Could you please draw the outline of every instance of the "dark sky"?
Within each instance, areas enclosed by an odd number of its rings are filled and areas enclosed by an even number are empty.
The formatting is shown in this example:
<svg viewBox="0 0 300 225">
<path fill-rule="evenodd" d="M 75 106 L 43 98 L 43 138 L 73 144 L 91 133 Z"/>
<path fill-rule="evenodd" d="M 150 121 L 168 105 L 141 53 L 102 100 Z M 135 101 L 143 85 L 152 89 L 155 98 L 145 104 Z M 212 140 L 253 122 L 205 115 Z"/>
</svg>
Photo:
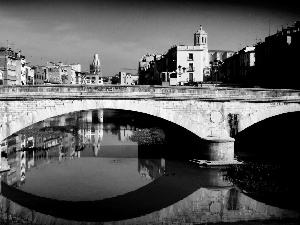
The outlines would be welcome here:
<svg viewBox="0 0 300 225">
<path fill-rule="evenodd" d="M 289 0 L 278 3 L 271 1 L 199 1 L 182 1 L 156 0 L 152 1 L 122 0 L 97 1 L 91 0 L 78 1 L 36 0 L 0 0 L 0 45 L 12 44 L 15 49 L 21 49 L 27 60 L 32 62 L 32 65 L 43 65 L 47 62 L 51 61 L 69 63 L 80 63 L 84 70 L 88 69 L 95 53 L 99 54 L 104 75 L 113 75 L 126 68 L 136 69 L 141 56 L 147 53 L 165 53 L 171 46 L 180 44 L 193 45 L 193 36 L 201 24 L 208 35 L 208 49 L 231 50 L 235 51 L 247 45 L 254 45 L 259 38 L 263 40 L 269 33 L 273 34 L 283 26 L 292 25 L 295 21 L 300 19 L 296 1 Z"/>
</svg>

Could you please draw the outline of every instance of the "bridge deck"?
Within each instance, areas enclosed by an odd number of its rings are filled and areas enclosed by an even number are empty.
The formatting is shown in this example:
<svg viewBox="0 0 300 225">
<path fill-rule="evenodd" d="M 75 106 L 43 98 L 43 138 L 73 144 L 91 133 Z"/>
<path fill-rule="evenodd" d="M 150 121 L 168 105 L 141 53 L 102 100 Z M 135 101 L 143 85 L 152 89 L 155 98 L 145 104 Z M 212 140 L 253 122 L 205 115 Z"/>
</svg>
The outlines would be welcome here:
<svg viewBox="0 0 300 225">
<path fill-rule="evenodd" d="M 0 101 L 13 100 L 22 100 L 29 99 L 33 100 L 46 99 L 134 99 L 173 100 L 181 101 L 194 99 L 204 101 L 245 101 L 258 102 L 279 101 L 298 102 L 300 99 L 300 91 L 287 89 L 266 89 L 254 88 L 250 89 L 240 88 L 233 88 L 215 87 L 211 88 L 203 87 L 173 87 L 151 86 L 123 86 L 119 85 L 109 86 L 103 86 L 63 85 L 59 85 L 55 86 L 5 86 L 0 88 Z M 34 104 L 39 104 L 39 101 L 35 101 Z"/>
</svg>

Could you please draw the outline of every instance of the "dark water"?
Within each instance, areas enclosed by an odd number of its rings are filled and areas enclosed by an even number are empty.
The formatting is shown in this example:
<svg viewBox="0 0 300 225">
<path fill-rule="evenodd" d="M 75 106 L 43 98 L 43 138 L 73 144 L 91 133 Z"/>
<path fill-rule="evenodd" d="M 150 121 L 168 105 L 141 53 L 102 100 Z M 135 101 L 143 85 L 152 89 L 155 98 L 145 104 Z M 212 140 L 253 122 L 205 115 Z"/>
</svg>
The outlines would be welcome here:
<svg viewBox="0 0 300 225">
<path fill-rule="evenodd" d="M 2 195 L 8 199 L 30 209 L 46 214 L 71 220 L 100 221 L 122 220 L 148 214 L 169 206 L 185 198 L 201 188 L 227 188 L 235 185 L 260 201 L 287 208 L 297 209 L 293 204 L 289 204 L 286 193 L 295 193 L 296 189 L 292 183 L 285 180 L 276 180 L 271 173 L 286 173 L 296 168 L 277 167 L 278 160 L 274 165 L 274 160 L 278 158 L 278 153 L 266 151 L 262 154 L 261 150 L 252 151 L 244 146 L 246 136 L 250 137 L 249 133 L 236 137 L 237 142 L 236 155 L 239 159 L 250 163 L 248 167 L 216 168 L 200 168 L 196 165 L 189 162 L 190 159 L 207 159 L 208 154 L 203 147 L 201 139 L 181 127 L 161 119 L 138 113 L 128 111 L 108 110 L 99 110 L 76 112 L 43 121 L 16 133 L 2 143 L 2 157 L 6 157 L 11 167 L 10 171 L 2 174 Z M 286 199 L 286 203 L 280 205 L 283 195 Z M 270 195 L 270 198 L 261 198 L 260 193 L 264 196 Z"/>
</svg>

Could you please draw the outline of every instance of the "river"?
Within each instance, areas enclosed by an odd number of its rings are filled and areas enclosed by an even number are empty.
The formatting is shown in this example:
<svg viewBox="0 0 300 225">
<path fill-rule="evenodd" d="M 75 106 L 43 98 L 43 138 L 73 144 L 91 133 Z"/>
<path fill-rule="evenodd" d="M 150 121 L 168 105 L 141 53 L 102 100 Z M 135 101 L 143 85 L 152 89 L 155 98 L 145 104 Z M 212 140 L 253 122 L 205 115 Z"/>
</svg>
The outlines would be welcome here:
<svg viewBox="0 0 300 225">
<path fill-rule="evenodd" d="M 296 204 L 290 204 L 296 190 L 288 181 L 276 178 L 273 174 L 284 173 L 287 169 L 265 161 L 261 162 L 250 160 L 254 157 L 249 152 L 237 151 L 236 156 L 242 159 L 247 165 L 228 167 L 200 167 L 189 160 L 196 159 L 207 159 L 209 154 L 203 147 L 203 141 L 183 128 L 164 120 L 147 115 L 128 111 L 101 109 L 76 112 L 48 119 L 40 122 L 20 131 L 4 140 L 1 145 L 1 155 L 7 160 L 11 170 L 1 174 L 0 221 L 27 222 L 39 224 L 71 224 L 87 222 L 113 222 L 139 224 L 164 222 L 169 224 L 184 223 L 230 222 L 281 219 L 299 220 L 299 209 Z"/>
</svg>

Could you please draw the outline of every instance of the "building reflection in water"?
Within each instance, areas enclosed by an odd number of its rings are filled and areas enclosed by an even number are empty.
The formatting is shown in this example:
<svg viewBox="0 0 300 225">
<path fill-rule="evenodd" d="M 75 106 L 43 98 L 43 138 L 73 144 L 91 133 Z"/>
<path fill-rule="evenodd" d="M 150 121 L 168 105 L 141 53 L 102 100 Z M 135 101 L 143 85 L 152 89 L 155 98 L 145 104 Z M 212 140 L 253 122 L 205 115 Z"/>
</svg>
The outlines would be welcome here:
<svg viewBox="0 0 300 225">
<path fill-rule="evenodd" d="M 115 123 L 109 120 L 104 124 L 104 112 L 101 108 L 100 110 L 81 111 L 47 119 L 22 130 L 2 141 L 1 148 L 2 155 L 8 159 L 11 170 L 2 175 L 2 180 L 11 186 L 19 187 L 26 182 L 26 172 L 30 171 L 34 167 L 38 168 L 44 165 L 49 164 L 58 163 L 64 160 L 71 160 L 75 158 L 86 157 L 138 158 L 138 147 L 137 143 L 130 141 L 131 136 L 136 127 L 127 122 Z M 163 175 L 165 166 L 164 159 L 141 159 L 139 158 L 137 162 L 137 171 L 141 177 L 149 180 L 153 180 Z M 112 139 L 103 147 L 103 139 L 104 133 Z M 123 148 L 119 148 L 119 146 L 129 144 L 128 151 L 124 151 Z M 112 142 L 119 142 L 115 148 Z"/>
<path fill-rule="evenodd" d="M 165 159 L 161 158 L 162 159 L 147 159 L 139 158 L 138 161 L 138 167 L 139 173 L 140 173 L 142 178 L 149 180 L 149 179 L 152 180 L 156 179 L 164 175 L 165 171 Z"/>
</svg>

